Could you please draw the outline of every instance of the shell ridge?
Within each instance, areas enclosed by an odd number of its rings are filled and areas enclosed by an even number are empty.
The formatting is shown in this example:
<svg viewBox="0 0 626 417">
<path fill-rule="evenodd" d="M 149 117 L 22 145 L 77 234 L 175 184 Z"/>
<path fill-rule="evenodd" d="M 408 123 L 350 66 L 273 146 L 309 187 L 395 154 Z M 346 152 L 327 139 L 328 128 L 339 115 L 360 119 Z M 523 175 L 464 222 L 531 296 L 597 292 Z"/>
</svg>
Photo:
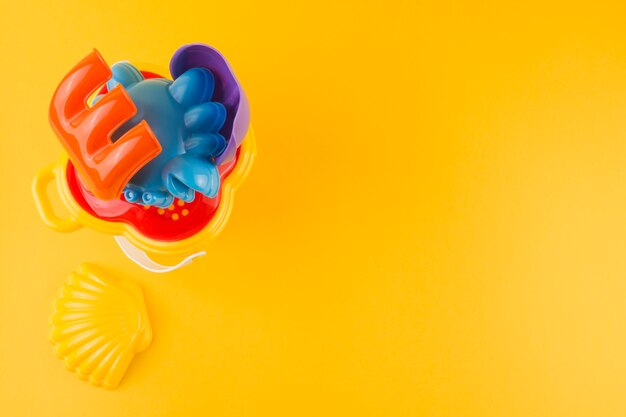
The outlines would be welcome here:
<svg viewBox="0 0 626 417">
<path fill-rule="evenodd" d="M 50 319 L 50 339 L 54 347 L 55 354 L 64 362 L 66 368 L 75 373 L 81 380 L 88 380 L 91 384 L 109 389 L 115 388 L 121 381 L 135 354 L 144 350 L 151 344 L 152 335 L 148 315 L 141 288 L 134 283 L 114 278 L 92 265 L 84 264 L 78 270 L 70 274 L 64 286 L 59 290 L 57 299 L 52 303 L 52 315 Z"/>
</svg>

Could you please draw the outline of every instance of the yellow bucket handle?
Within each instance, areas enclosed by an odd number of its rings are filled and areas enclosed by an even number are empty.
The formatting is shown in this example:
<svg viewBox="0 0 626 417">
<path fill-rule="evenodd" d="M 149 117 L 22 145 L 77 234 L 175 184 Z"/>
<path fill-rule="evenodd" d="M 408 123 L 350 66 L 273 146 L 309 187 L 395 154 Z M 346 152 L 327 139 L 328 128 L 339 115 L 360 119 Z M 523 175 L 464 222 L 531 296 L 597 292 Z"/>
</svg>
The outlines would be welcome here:
<svg viewBox="0 0 626 417">
<path fill-rule="evenodd" d="M 55 163 L 38 172 L 34 179 L 32 189 L 37 209 L 45 224 L 55 230 L 61 232 L 71 232 L 79 229 L 83 226 L 74 217 L 64 218 L 58 217 L 55 213 L 47 191 L 48 184 L 56 178 Z"/>
</svg>

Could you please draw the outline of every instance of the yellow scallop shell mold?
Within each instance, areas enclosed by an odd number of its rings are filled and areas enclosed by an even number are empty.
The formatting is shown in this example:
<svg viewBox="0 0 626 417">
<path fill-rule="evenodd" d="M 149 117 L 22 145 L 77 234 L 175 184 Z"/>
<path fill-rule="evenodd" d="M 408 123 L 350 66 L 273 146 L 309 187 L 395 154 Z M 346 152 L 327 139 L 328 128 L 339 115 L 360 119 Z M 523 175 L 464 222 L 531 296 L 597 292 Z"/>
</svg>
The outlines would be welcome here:
<svg viewBox="0 0 626 417">
<path fill-rule="evenodd" d="M 67 369 L 74 372 L 83 380 L 88 380 L 91 384 L 113 390 L 118 386 L 135 354 L 145 350 L 151 344 L 152 334 L 142 292 L 135 283 L 115 279 L 93 265 L 83 264 L 78 270 L 70 275 L 65 285 L 61 288 L 59 296 L 54 302 L 50 336 L 56 353 L 64 362 Z"/>
</svg>

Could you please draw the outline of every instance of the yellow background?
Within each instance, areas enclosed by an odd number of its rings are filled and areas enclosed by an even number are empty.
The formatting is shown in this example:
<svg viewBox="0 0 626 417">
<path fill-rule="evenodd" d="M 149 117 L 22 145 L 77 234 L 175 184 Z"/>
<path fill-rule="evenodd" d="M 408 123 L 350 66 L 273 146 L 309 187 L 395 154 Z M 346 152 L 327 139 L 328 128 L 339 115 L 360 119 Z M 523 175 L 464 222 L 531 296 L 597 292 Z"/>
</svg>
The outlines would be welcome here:
<svg viewBox="0 0 626 417">
<path fill-rule="evenodd" d="M 625 416 L 626 412 L 626 41 L 624 2 L 592 2 L 586 7 L 571 2 L 399 1 L 243 1 L 68 1 L 60 3 L 3 0 L 0 16 L 1 141 L 0 392 L 0 416 L 275 416 L 455 416 L 490 417 Z M 176 273 L 157 275 L 143 271 L 124 257 L 112 238 L 87 229 L 65 235 L 48 230 L 37 216 L 29 188 L 36 170 L 55 160 L 61 148 L 47 122 L 47 107 L 54 89 L 66 72 L 95 46 L 109 63 L 124 59 L 166 66 L 176 47 L 189 42 L 206 42 L 225 53 L 249 95 L 259 151 L 252 173 L 237 193 L 230 222 L 202 260 Z M 50 304 L 68 274 L 86 260 L 116 275 L 139 283 L 144 291 L 155 336 L 151 347 L 136 358 L 117 391 L 96 389 L 65 370 L 47 341 Z"/>
</svg>

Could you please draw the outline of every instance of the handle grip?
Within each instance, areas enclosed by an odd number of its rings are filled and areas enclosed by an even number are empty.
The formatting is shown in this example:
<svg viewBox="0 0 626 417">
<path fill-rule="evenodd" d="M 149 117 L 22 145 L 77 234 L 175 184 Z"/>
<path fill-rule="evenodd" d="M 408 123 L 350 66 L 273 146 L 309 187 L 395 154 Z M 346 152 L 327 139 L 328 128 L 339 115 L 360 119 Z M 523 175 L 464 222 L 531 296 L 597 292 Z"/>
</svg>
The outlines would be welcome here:
<svg viewBox="0 0 626 417">
<path fill-rule="evenodd" d="M 158 263 L 151 259 L 147 253 L 133 245 L 126 237 L 119 235 L 114 236 L 114 237 L 124 254 L 135 263 L 148 271 L 156 273 L 164 273 L 176 270 L 190 264 L 195 258 L 206 254 L 205 251 L 198 252 L 190 255 L 175 265 L 163 265 Z"/>
<path fill-rule="evenodd" d="M 48 184 L 57 178 L 53 164 L 38 172 L 34 179 L 32 189 L 37 209 L 41 217 L 46 225 L 55 230 L 61 232 L 71 232 L 79 229 L 83 226 L 74 217 L 62 218 L 57 216 L 52 206 L 47 189 Z"/>
</svg>

